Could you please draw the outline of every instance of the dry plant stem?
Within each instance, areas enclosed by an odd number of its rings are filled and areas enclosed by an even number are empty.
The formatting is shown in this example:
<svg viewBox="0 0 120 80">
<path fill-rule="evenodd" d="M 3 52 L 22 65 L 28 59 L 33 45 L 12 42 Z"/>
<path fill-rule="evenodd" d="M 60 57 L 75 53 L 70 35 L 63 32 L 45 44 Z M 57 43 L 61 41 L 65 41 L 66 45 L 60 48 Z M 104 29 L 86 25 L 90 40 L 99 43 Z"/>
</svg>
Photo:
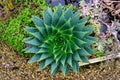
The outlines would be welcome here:
<svg viewBox="0 0 120 80">
<path fill-rule="evenodd" d="M 91 59 L 90 58 L 89 63 L 87 63 L 79 62 L 79 66 L 82 66 L 95 63 L 100 62 L 111 59 L 116 58 L 120 58 L 120 53 L 116 54 L 112 54 L 105 56 L 93 59 Z"/>
<path fill-rule="evenodd" d="M 115 9 L 107 5 L 103 2 L 101 2 L 102 5 L 111 10 L 113 10 Z"/>
<path fill-rule="evenodd" d="M 116 15 L 120 13 L 120 9 L 116 10 L 114 15 Z"/>
</svg>

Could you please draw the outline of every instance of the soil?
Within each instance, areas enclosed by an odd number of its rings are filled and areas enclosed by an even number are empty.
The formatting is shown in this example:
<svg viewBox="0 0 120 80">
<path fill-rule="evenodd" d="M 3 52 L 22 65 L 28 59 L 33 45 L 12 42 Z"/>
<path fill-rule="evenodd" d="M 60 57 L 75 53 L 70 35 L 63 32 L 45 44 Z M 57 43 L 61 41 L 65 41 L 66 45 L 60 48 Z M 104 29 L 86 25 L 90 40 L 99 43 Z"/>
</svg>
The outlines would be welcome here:
<svg viewBox="0 0 120 80">
<path fill-rule="evenodd" d="M 116 59 L 103 62 L 99 63 L 86 66 L 80 67 L 80 72 L 79 74 L 75 73 L 72 71 L 70 71 L 70 74 L 64 77 L 61 72 L 57 73 L 58 74 L 52 77 L 51 75 L 50 77 L 50 74 L 49 69 L 46 69 L 41 71 L 37 71 L 38 69 L 38 65 L 39 67 L 38 63 L 35 63 L 31 64 L 27 63 L 27 62 L 29 58 L 26 58 L 22 56 L 18 55 L 18 53 L 17 53 L 10 47 L 2 43 L 0 43 L 0 80 L 120 80 L 120 59 Z"/>
</svg>

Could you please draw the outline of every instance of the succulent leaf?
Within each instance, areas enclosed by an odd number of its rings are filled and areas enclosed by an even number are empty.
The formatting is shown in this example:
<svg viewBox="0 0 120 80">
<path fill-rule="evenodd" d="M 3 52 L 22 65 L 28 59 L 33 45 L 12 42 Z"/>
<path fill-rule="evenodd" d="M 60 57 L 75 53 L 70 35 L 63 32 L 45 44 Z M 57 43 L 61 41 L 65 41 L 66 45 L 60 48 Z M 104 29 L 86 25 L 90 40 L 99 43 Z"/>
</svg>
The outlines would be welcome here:
<svg viewBox="0 0 120 80">
<path fill-rule="evenodd" d="M 72 68 L 72 55 L 69 55 L 68 58 L 67 62 Z"/>
<path fill-rule="evenodd" d="M 54 59 L 53 58 L 49 58 L 45 60 L 45 67 L 46 67 L 54 61 Z"/>
<path fill-rule="evenodd" d="M 72 16 L 71 21 L 71 25 L 74 25 L 78 23 L 79 21 L 80 13 L 79 12 L 75 12 Z"/>
<path fill-rule="evenodd" d="M 73 55 L 73 60 L 78 61 L 82 60 L 81 59 L 79 53 L 76 51 Z"/>
<path fill-rule="evenodd" d="M 50 57 L 51 55 L 52 54 L 45 53 L 43 54 L 42 54 L 39 60 L 40 61 L 44 60 Z"/>
<path fill-rule="evenodd" d="M 57 67 L 58 69 L 58 64 L 55 62 L 54 61 L 51 65 L 51 74 L 54 75 L 55 75 L 58 70 Z"/>
<path fill-rule="evenodd" d="M 74 60 L 72 70 L 77 73 L 79 72 L 79 69 L 78 62 L 75 62 Z"/>
<path fill-rule="evenodd" d="M 45 67 L 44 68 L 45 64 L 45 60 L 44 62 L 43 60 L 39 66 L 39 69 L 38 70 L 40 71 L 44 69 Z"/>
<path fill-rule="evenodd" d="M 88 58 L 85 56 L 80 56 L 80 57 L 83 62 L 89 63 Z"/>
<path fill-rule="evenodd" d="M 41 56 L 40 54 L 35 54 L 28 62 L 30 63 L 37 62 Z"/>
<path fill-rule="evenodd" d="M 64 65 L 60 65 L 60 68 L 64 76 L 66 75 L 68 70 L 66 69 L 68 69 L 67 65 L 62 66 Z"/>
<path fill-rule="evenodd" d="M 43 20 L 36 16 L 32 16 L 32 19 L 35 25 L 41 27 L 43 27 L 44 26 L 43 21 Z"/>
<path fill-rule="evenodd" d="M 71 18 L 73 14 L 73 10 L 72 6 L 70 7 L 65 11 L 64 15 L 66 19 L 66 20 L 70 18 L 70 16 Z"/>
<path fill-rule="evenodd" d="M 39 47 L 34 46 L 30 46 L 26 48 L 23 50 L 27 52 L 25 53 L 37 53 L 39 51 Z"/>
<path fill-rule="evenodd" d="M 79 56 L 86 56 L 90 54 L 84 49 L 82 49 L 77 52 L 81 55 Z"/>
<path fill-rule="evenodd" d="M 67 54 L 63 55 L 62 59 L 61 57 L 61 62 L 64 67 L 66 61 L 67 55 L 65 55 Z"/>
<path fill-rule="evenodd" d="M 79 23 L 84 23 L 82 22 L 86 23 L 89 18 L 90 17 L 85 17 L 81 19 L 80 18 Z"/>
<path fill-rule="evenodd" d="M 62 10 L 62 6 L 60 5 L 53 11 L 52 12 L 51 8 L 45 9 L 43 15 L 43 19 L 40 19 L 40 18 L 36 16 L 32 16 L 32 19 L 35 25 L 35 27 L 31 27 L 27 26 L 25 29 L 30 35 L 29 37 L 24 39 L 23 41 L 28 44 L 30 44 L 24 50 L 24 51 L 36 54 L 28 61 L 31 63 L 40 61 L 39 70 L 41 70 L 47 67 L 47 66 L 50 67 L 51 72 L 50 70 L 51 75 L 55 75 L 60 69 L 64 75 L 68 74 L 70 69 L 71 69 L 75 72 L 79 72 L 79 65 L 78 63 L 79 61 L 88 62 L 87 54 L 88 55 L 93 54 L 94 52 L 90 47 L 91 43 L 92 45 L 95 41 L 97 39 L 89 35 L 93 32 L 94 29 L 93 26 L 88 26 L 90 25 L 86 24 L 89 17 L 87 17 L 80 19 L 79 11 L 77 12 L 73 12 L 72 6 L 70 7 L 66 10 Z"/>
</svg>

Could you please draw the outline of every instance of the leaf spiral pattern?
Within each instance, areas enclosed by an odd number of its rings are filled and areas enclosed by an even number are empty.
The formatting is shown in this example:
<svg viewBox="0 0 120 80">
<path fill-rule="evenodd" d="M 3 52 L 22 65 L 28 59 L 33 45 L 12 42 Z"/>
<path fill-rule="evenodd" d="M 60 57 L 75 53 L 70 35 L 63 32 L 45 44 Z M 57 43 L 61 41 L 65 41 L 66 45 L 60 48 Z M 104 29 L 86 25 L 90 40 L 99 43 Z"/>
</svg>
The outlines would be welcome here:
<svg viewBox="0 0 120 80">
<path fill-rule="evenodd" d="M 30 45 L 24 49 L 25 51 L 30 53 L 34 53 L 34 56 L 29 60 L 29 64 L 30 63 L 41 61 L 39 66 L 39 70 L 41 70 L 47 67 L 47 65 L 50 69 L 50 71 L 51 75 L 55 75 L 60 69 L 64 75 L 68 74 L 70 69 L 77 73 L 79 72 L 79 67 L 78 63 L 79 61 L 88 62 L 87 55 L 93 54 L 94 53 L 92 49 L 90 47 L 91 43 L 92 45 L 96 39 L 96 38 L 90 36 L 90 35 L 93 31 L 93 26 L 87 25 L 86 27 L 86 23 L 88 19 L 88 17 L 80 19 L 79 12 L 73 12 L 72 6 L 70 7 L 66 10 L 62 10 L 62 6 L 60 4 L 55 11 L 52 11 L 50 7 L 46 10 L 44 10 L 43 17 L 43 19 L 40 19 L 40 18 L 36 16 L 32 16 L 32 19 L 35 25 L 35 27 L 31 27 L 27 26 L 25 29 L 30 35 L 29 37 L 24 39 L 23 41 L 28 44 Z"/>
</svg>

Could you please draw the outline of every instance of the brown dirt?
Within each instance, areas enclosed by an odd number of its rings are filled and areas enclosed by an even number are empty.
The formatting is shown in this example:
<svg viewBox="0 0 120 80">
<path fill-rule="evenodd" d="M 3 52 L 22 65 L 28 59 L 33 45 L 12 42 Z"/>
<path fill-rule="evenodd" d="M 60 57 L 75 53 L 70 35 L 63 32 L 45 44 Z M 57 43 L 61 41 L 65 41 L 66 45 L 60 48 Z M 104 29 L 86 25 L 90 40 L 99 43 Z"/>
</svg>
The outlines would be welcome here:
<svg viewBox="0 0 120 80">
<path fill-rule="evenodd" d="M 30 64 L 27 63 L 28 58 L 26 58 L 22 56 L 19 55 L 15 52 L 8 46 L 4 44 L 0 44 L 0 80 L 120 80 L 120 59 L 107 61 L 108 62 L 103 62 L 95 64 L 90 65 L 88 66 L 84 66 L 80 68 L 80 72 L 79 74 L 73 73 L 75 72 L 70 71 L 70 74 L 65 77 L 63 76 L 61 72 L 57 73 L 57 75 L 52 77 L 51 75 L 50 77 L 49 69 L 46 69 L 41 71 L 37 71 L 38 67 L 38 63 Z"/>
</svg>

